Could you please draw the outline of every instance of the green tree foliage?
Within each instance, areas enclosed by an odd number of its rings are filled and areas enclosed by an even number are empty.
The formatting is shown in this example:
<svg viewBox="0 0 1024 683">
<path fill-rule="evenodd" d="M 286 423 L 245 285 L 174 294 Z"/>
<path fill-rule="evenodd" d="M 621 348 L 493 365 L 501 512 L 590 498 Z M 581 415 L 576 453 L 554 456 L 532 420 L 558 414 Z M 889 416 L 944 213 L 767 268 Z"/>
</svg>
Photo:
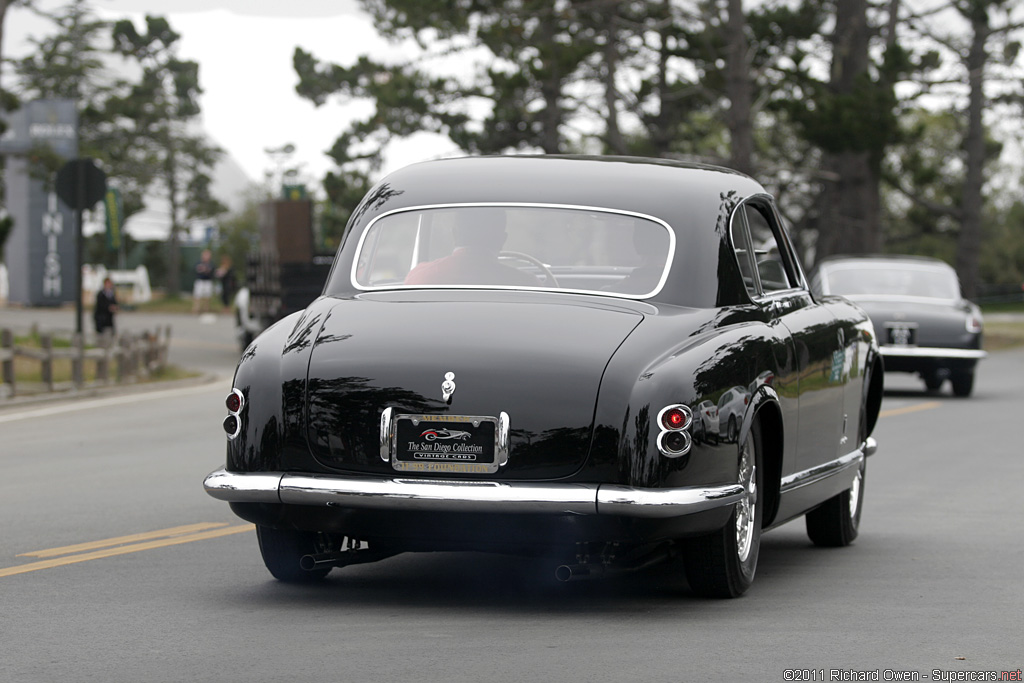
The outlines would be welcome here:
<svg viewBox="0 0 1024 683">
<path fill-rule="evenodd" d="M 744 6 L 735 0 L 565 0 L 553 3 L 528 0 L 360 0 L 381 35 L 407 48 L 419 46 L 417 57 L 389 63 L 363 58 L 348 66 L 323 63 L 299 48 L 293 54 L 299 93 L 319 105 L 332 98 L 369 101 L 373 113 L 342 132 L 331 154 L 340 168 L 327 181 L 329 200 L 324 214 L 339 223 L 348 215 L 333 202 L 349 202 L 378 170 L 389 142 L 423 131 L 444 135 L 467 153 L 546 152 L 616 153 L 691 159 L 729 164 L 757 175 L 776 193 L 802 244 L 822 257 L 831 253 L 904 249 L 963 257 L 963 244 L 949 251 L 950 240 L 965 234 L 956 221 L 972 182 L 966 142 L 971 137 L 966 106 L 950 118 L 934 115 L 936 94 L 967 101 L 964 73 L 948 67 L 953 62 L 965 65 L 982 26 L 993 28 L 982 43 L 992 63 L 1018 65 L 1019 44 L 1009 39 L 1021 34 L 1020 4 L 1004 0 L 933 0 L 919 2 L 851 0 L 771 1 Z M 963 50 L 922 30 L 932 20 L 945 27 L 946 7 L 963 19 L 956 27 Z M 1004 88 L 985 105 L 1021 101 L 1017 67 L 1016 89 Z M 921 143 L 921 135 L 937 144 L 929 150 Z"/>
<path fill-rule="evenodd" d="M 326 197 L 319 207 L 319 239 L 322 250 L 335 251 L 341 244 L 351 213 L 371 188 L 372 184 L 368 175 L 357 171 L 348 171 L 341 169 L 336 172 L 328 172 L 323 180 L 323 187 Z"/>
<path fill-rule="evenodd" d="M 111 25 L 96 18 L 85 0 L 74 1 L 45 16 L 53 22 L 56 31 L 42 38 L 28 38 L 33 50 L 25 57 L 14 62 L 17 90 L 22 100 L 49 99 L 70 99 L 77 103 L 79 119 L 79 156 L 96 159 L 107 174 L 109 185 L 121 189 L 126 217 L 144 209 L 143 199 L 146 189 L 153 181 L 153 160 L 140 153 L 139 149 L 110 118 L 107 105 L 124 91 L 126 84 L 112 76 L 108 63 L 110 59 L 109 45 Z M 51 176 L 64 161 L 54 157 L 44 171 Z"/>
<path fill-rule="evenodd" d="M 95 18 L 86 0 L 75 0 L 47 15 L 56 31 L 40 39 L 29 39 L 34 48 L 29 55 L 14 62 L 17 92 L 22 99 L 65 98 L 78 102 L 80 155 L 97 159 L 107 174 L 108 184 L 120 189 L 126 217 L 145 209 L 145 201 L 155 195 L 164 197 L 170 205 L 171 231 L 165 255 L 169 291 L 178 292 L 180 279 L 180 234 L 189 218 L 212 217 L 226 210 L 210 191 L 212 168 L 222 153 L 198 132 L 196 124 L 199 108 L 198 64 L 176 57 L 178 36 L 163 17 L 146 17 L 145 33 L 140 33 L 129 19 L 112 24 Z M 62 161 L 37 149 L 38 163 L 31 165 L 50 178 Z M 114 75 L 123 72 L 138 73 L 137 81 Z M 116 59 L 126 60 L 129 68 L 114 68 Z"/>
<path fill-rule="evenodd" d="M 106 111 L 109 121 L 136 147 L 138 155 L 153 162 L 154 182 L 150 189 L 158 189 L 168 202 L 170 209 L 170 234 L 167 253 L 168 289 L 170 293 L 179 293 L 181 281 L 180 236 L 188 219 L 214 216 L 226 210 L 210 193 L 210 173 L 223 151 L 207 141 L 196 128 L 200 107 L 199 65 L 193 61 L 179 59 L 177 52 L 179 36 L 170 26 L 166 18 L 147 15 L 143 33 L 129 19 L 114 23 L 112 34 L 115 52 L 140 68 L 142 76 L 121 95 L 110 99 Z"/>
</svg>

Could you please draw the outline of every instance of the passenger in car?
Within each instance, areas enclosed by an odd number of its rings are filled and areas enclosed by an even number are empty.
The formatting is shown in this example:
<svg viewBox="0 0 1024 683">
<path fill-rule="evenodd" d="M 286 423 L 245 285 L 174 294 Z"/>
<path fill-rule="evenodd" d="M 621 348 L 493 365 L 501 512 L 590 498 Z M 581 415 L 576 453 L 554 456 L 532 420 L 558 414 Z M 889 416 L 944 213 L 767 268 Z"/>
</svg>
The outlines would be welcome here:
<svg viewBox="0 0 1024 683">
<path fill-rule="evenodd" d="M 454 249 L 450 255 L 431 261 L 418 264 L 409 272 L 404 281 L 405 285 L 507 285 L 536 286 L 540 283 L 535 277 L 499 261 L 499 254 L 507 238 L 504 215 L 501 209 L 471 207 L 458 210 L 456 214 L 456 223 L 453 229 Z"/>
<path fill-rule="evenodd" d="M 628 294 L 644 294 L 652 292 L 658 284 L 665 270 L 665 261 L 668 253 L 669 243 L 668 234 L 661 230 L 653 230 L 646 226 L 637 225 L 634 229 L 632 241 L 635 249 L 641 260 L 641 264 L 637 266 L 624 278 L 620 281 L 604 288 L 605 290 Z"/>
</svg>

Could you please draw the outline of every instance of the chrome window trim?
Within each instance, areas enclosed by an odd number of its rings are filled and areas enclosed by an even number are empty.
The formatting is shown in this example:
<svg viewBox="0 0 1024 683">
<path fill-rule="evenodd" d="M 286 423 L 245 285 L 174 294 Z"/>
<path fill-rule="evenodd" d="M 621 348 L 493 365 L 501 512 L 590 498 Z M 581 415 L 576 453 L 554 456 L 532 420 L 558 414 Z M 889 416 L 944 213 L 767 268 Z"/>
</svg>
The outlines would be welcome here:
<svg viewBox="0 0 1024 683">
<path fill-rule="evenodd" d="M 624 299 L 641 300 L 656 296 L 662 291 L 670 273 L 674 262 L 677 239 L 674 229 L 664 220 L 651 215 L 632 211 L 597 206 L 524 202 L 468 202 L 420 205 L 395 209 L 375 217 L 363 230 L 355 249 L 350 274 L 350 284 L 358 291 L 367 292 L 414 290 L 418 291 L 438 289 L 451 290 L 489 290 L 534 291 L 605 296 Z M 503 207 L 592 211 L 644 219 L 660 225 L 667 230 L 670 241 L 665 266 L 658 284 L 650 293 L 632 294 L 581 289 L 503 285 L 406 285 L 368 286 L 359 284 L 356 277 L 361 254 L 367 237 L 376 223 L 383 219 L 396 214 L 417 211 L 458 208 L 489 207 Z"/>
</svg>

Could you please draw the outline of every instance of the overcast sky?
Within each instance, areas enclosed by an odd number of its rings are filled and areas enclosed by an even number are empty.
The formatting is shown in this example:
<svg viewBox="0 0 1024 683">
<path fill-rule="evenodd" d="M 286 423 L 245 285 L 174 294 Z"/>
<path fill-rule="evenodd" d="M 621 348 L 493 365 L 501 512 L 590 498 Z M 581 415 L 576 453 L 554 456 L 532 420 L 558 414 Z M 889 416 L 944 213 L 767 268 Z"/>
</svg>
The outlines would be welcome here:
<svg viewBox="0 0 1024 683">
<path fill-rule="evenodd" d="M 325 153 L 350 120 L 369 111 L 364 108 L 330 103 L 318 108 L 295 93 L 297 78 L 292 67 L 292 53 L 298 45 L 319 59 L 349 65 L 361 54 L 371 54 L 382 60 L 397 49 L 376 36 L 369 19 L 360 11 L 355 0 L 155 0 L 91 0 L 98 16 L 107 19 L 132 18 L 141 29 L 145 13 L 167 16 L 173 29 L 181 34 L 179 55 L 199 62 L 204 127 L 214 142 L 227 150 L 252 181 L 259 181 L 273 165 L 264 149 L 291 143 L 297 147 L 295 158 L 309 179 L 317 182 L 333 164 Z M 5 51 L 13 58 L 29 49 L 26 38 L 52 32 L 51 25 L 21 8 L 10 9 L 5 28 Z M 454 150 L 450 142 L 425 136 L 392 149 L 385 171 Z M 36 0 L 45 8 L 61 7 L 66 0 Z"/>
</svg>

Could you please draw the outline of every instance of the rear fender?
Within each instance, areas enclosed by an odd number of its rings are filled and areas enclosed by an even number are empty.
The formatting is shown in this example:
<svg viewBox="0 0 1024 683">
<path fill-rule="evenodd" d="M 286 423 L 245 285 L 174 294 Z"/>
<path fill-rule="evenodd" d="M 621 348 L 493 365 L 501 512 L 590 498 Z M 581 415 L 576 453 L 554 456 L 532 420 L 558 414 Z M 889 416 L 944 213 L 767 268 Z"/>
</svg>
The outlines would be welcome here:
<svg viewBox="0 0 1024 683">
<path fill-rule="evenodd" d="M 306 378 L 310 352 L 323 320 L 329 312 L 329 305 L 321 302 L 304 311 L 288 316 L 270 327 L 247 348 L 236 369 L 233 386 L 243 394 L 244 404 L 239 416 L 241 423 L 238 436 L 227 441 L 227 470 L 232 471 L 276 471 L 288 468 L 317 468 L 307 445 L 304 432 Z"/>
<path fill-rule="evenodd" d="M 681 457 L 669 458 L 658 450 L 657 439 L 662 428 L 656 423 L 661 409 L 674 404 L 684 404 L 693 411 L 704 400 L 716 402 L 723 392 L 733 386 L 748 386 L 763 370 L 775 368 L 771 342 L 758 335 L 754 326 L 742 325 L 718 329 L 715 333 L 703 337 L 702 343 L 692 344 L 662 358 L 659 362 L 640 369 L 634 380 L 628 404 L 618 409 L 617 480 L 631 486 L 653 487 L 732 483 L 736 481 L 738 466 L 736 444 L 717 437 L 692 442 L 689 452 Z M 613 411 L 608 402 L 601 400 L 597 424 L 609 424 Z M 747 432 L 759 404 L 752 401 L 746 407 L 742 423 Z M 602 396 L 613 395 L 614 380 L 602 382 Z M 762 402 L 775 398 L 774 390 L 757 394 Z M 692 438 L 694 431 L 692 423 L 688 431 Z"/>
</svg>

